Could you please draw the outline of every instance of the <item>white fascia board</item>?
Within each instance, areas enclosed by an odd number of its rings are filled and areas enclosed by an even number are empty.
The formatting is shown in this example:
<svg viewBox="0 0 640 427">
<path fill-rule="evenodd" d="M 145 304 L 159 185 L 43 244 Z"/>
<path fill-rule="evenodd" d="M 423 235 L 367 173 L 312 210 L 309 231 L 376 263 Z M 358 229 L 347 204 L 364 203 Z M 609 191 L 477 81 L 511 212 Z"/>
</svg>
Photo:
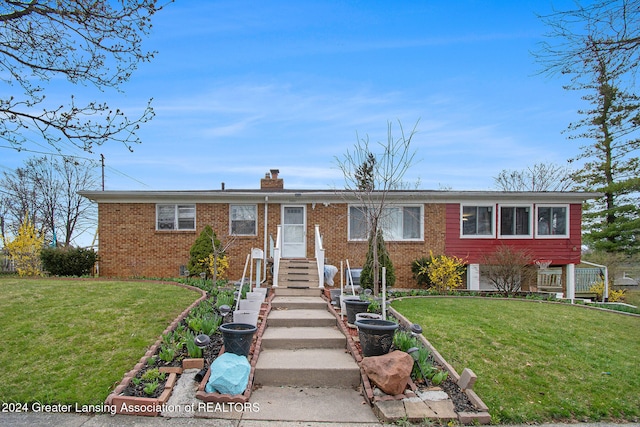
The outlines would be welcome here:
<svg viewBox="0 0 640 427">
<path fill-rule="evenodd" d="M 224 190 L 208 191 L 82 191 L 78 194 L 99 203 L 262 203 L 266 201 L 270 203 L 357 203 L 361 200 L 353 192 L 345 191 L 291 190 L 283 191 L 237 190 Z M 502 203 L 581 203 L 587 200 L 601 197 L 602 193 L 578 192 L 513 192 L 491 191 L 391 191 L 386 194 L 385 199 L 388 203 L 469 203 L 487 201 Z M 368 195 L 367 199 L 376 200 L 380 198 L 379 192 Z"/>
</svg>

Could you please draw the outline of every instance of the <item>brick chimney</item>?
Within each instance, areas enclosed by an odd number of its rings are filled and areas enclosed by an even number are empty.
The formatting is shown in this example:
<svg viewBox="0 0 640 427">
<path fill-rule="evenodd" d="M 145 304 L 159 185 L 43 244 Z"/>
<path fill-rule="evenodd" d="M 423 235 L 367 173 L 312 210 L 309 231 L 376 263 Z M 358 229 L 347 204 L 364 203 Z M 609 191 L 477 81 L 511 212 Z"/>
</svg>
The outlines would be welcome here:
<svg viewBox="0 0 640 427">
<path fill-rule="evenodd" d="M 260 186 L 261 190 L 268 190 L 283 189 L 284 187 L 283 179 L 278 178 L 279 170 L 277 169 L 271 169 L 269 173 L 266 173 L 264 178 L 261 179 Z"/>
</svg>

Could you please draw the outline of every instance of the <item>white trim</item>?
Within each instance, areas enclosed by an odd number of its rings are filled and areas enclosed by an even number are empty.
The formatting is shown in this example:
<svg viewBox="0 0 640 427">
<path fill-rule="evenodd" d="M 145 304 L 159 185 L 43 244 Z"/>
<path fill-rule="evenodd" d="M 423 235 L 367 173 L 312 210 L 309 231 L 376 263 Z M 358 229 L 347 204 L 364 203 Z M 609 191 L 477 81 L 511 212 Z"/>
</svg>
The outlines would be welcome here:
<svg viewBox="0 0 640 427">
<path fill-rule="evenodd" d="M 533 204 L 517 204 L 509 203 L 507 204 L 498 204 L 497 211 L 497 219 L 496 223 L 497 233 L 498 239 L 532 239 L 534 232 L 533 218 L 536 211 Z M 529 233 L 525 234 L 503 235 L 501 233 L 502 219 L 502 207 L 509 208 L 529 208 L 529 227 L 528 225 Z"/>
<path fill-rule="evenodd" d="M 305 258 L 307 255 L 307 206 L 304 204 L 281 204 L 281 219 L 280 223 L 282 227 L 281 246 L 281 256 L 284 258 Z M 303 222 L 302 227 L 303 237 L 303 241 L 301 244 L 302 248 L 302 254 L 293 256 L 289 253 L 286 253 L 286 247 L 287 243 L 285 239 L 285 235 L 286 233 L 285 228 L 286 224 L 284 222 L 285 216 L 285 212 L 286 208 L 301 208 L 303 212 Z"/>
<path fill-rule="evenodd" d="M 465 203 L 467 204 L 460 203 L 459 215 L 460 233 L 460 239 L 496 239 L 496 218 L 497 204 L 494 202 L 488 202 L 484 203 L 480 202 L 475 204 Z M 464 217 L 463 215 L 465 207 L 486 207 L 491 208 L 491 234 L 471 234 L 465 235 L 464 232 L 464 223 L 463 225 Z"/>
<path fill-rule="evenodd" d="M 575 298 L 575 264 L 566 264 L 566 298 L 567 298 L 573 301 Z"/>
<path fill-rule="evenodd" d="M 480 264 L 467 264 L 467 289 L 472 290 L 480 290 Z"/>
<path fill-rule="evenodd" d="M 384 228 L 383 231 L 383 236 L 385 241 L 392 242 L 424 242 L 424 220 L 425 222 L 424 204 L 408 203 L 410 204 L 393 203 L 384 207 L 384 209 L 391 209 L 393 208 L 402 210 L 402 218 L 404 221 L 404 208 L 419 208 L 419 214 L 418 223 L 419 231 L 419 238 L 411 238 L 389 239 L 384 234 Z M 347 240 L 350 242 L 358 242 L 367 241 L 368 237 L 362 238 L 351 238 L 351 208 L 364 208 L 369 209 L 369 207 L 361 204 L 353 203 L 351 204 L 347 204 Z M 404 235 L 404 223 L 402 229 Z"/>
<path fill-rule="evenodd" d="M 197 211 L 196 204 L 186 203 L 155 203 L 155 231 L 163 232 L 180 231 L 195 231 L 197 222 Z M 158 208 L 161 206 L 173 206 L 174 213 L 173 221 L 174 219 L 174 228 L 168 229 L 164 229 L 158 228 Z M 179 207 L 192 207 L 194 212 L 193 217 L 193 228 L 179 228 Z"/>
<path fill-rule="evenodd" d="M 166 203 L 263 203 L 265 195 L 268 195 L 270 203 L 350 203 L 357 203 L 357 199 L 350 192 L 343 190 L 284 190 L 280 191 L 242 190 L 211 190 L 209 191 L 79 191 L 80 195 L 100 203 Z M 447 191 L 417 190 L 413 191 L 394 191 L 384 194 L 386 201 L 401 204 L 409 199 L 415 203 L 429 204 L 438 203 L 464 203 L 470 205 L 484 203 L 488 200 L 509 203 L 580 203 L 584 201 L 601 197 L 603 193 L 589 192 L 512 192 L 490 191 Z M 375 192 L 371 195 L 373 200 L 379 200 L 383 195 Z"/>
<path fill-rule="evenodd" d="M 566 239 L 570 237 L 570 204 L 535 204 L 535 239 Z M 539 229 L 540 225 L 539 220 L 539 208 L 565 208 L 565 229 L 566 233 L 561 235 L 559 234 L 539 234 Z"/>
<path fill-rule="evenodd" d="M 229 235 L 244 236 L 258 236 L 258 208 L 257 204 L 247 203 L 230 203 L 228 211 L 228 225 Z M 250 206 L 254 207 L 254 212 L 255 216 L 254 223 L 254 233 L 250 234 L 244 234 L 234 233 L 232 227 L 232 220 L 233 222 L 232 213 L 232 208 L 235 206 Z"/>
</svg>

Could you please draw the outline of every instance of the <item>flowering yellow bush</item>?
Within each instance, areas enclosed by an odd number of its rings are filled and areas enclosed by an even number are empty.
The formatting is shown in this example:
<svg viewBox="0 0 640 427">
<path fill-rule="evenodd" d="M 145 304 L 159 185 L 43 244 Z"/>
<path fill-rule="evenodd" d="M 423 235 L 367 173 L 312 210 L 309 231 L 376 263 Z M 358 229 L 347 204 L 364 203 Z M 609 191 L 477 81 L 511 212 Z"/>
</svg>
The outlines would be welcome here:
<svg viewBox="0 0 640 427">
<path fill-rule="evenodd" d="M 229 258 L 225 255 L 218 257 L 216 262 L 213 252 L 203 259 L 200 259 L 199 262 L 205 265 L 210 275 L 218 280 L 219 279 L 226 279 L 226 273 L 229 267 Z"/>
<path fill-rule="evenodd" d="M 610 288 L 608 292 L 608 302 L 624 302 L 625 290 L 615 290 Z M 589 288 L 589 292 L 596 294 L 596 299 L 601 302 L 603 297 L 604 291 L 604 281 L 600 281 Z"/>
<path fill-rule="evenodd" d="M 449 290 L 457 288 L 462 286 L 462 278 L 464 270 L 464 261 L 461 259 L 454 256 L 449 256 L 443 255 L 435 257 L 431 254 L 431 261 L 427 268 L 428 277 L 433 286 L 438 292 L 443 293 Z"/>
<path fill-rule="evenodd" d="M 6 247 L 15 264 L 17 272 L 21 276 L 38 276 L 42 274 L 40 257 L 40 253 L 44 243 L 44 236 L 39 236 L 33 224 L 27 216 L 26 216 L 18 232 L 18 234 L 14 240 L 6 243 Z"/>
</svg>

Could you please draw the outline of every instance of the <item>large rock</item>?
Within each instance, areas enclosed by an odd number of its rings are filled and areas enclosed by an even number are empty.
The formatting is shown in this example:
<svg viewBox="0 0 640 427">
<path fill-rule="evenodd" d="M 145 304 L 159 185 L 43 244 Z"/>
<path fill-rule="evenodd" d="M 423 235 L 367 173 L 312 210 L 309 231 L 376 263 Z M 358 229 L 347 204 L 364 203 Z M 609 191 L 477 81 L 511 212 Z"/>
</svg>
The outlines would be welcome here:
<svg viewBox="0 0 640 427">
<path fill-rule="evenodd" d="M 402 394 L 406 388 L 410 377 L 414 361 L 410 354 L 397 350 L 385 355 L 368 357 L 363 358 L 361 365 L 370 381 L 377 385 L 381 390 L 387 394 L 392 395 Z"/>
<path fill-rule="evenodd" d="M 211 373 L 205 389 L 206 393 L 212 393 L 217 392 L 224 394 L 234 395 L 243 394 L 247 386 L 251 367 L 246 357 L 231 353 L 225 352 L 214 360 L 211 365 Z"/>
</svg>

